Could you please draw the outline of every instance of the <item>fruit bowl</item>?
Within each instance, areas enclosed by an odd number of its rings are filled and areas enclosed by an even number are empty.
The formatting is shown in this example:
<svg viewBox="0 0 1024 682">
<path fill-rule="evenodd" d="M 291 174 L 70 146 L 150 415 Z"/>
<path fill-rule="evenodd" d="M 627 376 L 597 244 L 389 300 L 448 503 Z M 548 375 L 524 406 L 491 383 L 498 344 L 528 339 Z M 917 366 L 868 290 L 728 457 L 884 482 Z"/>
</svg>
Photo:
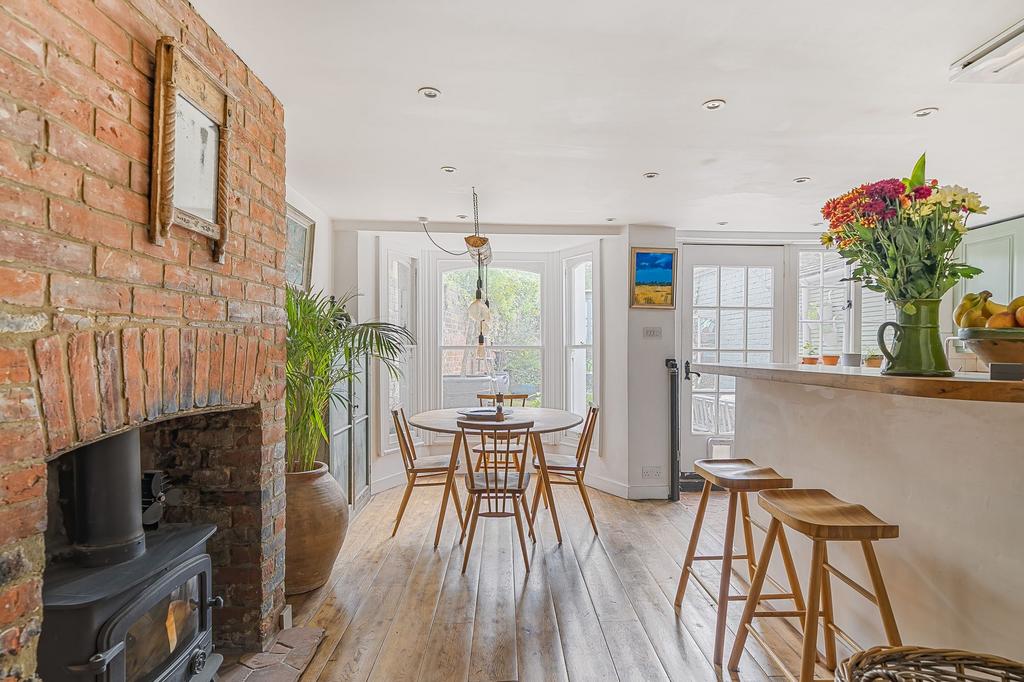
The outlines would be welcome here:
<svg viewBox="0 0 1024 682">
<path fill-rule="evenodd" d="M 960 340 L 987 365 L 994 363 L 1024 363 L 1024 328 L 1001 329 L 979 328 L 961 328 L 958 335 Z"/>
</svg>

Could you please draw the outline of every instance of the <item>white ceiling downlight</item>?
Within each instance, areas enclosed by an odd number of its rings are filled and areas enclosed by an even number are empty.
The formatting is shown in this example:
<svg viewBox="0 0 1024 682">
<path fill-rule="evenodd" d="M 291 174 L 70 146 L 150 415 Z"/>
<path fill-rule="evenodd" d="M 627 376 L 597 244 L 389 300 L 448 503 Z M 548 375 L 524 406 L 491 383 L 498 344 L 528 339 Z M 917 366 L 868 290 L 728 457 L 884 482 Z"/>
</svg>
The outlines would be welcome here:
<svg viewBox="0 0 1024 682">
<path fill-rule="evenodd" d="M 728 225 L 728 221 L 718 221 L 716 224 L 720 226 L 723 226 Z"/>
<path fill-rule="evenodd" d="M 643 173 L 642 177 L 646 179 L 654 179 L 658 177 L 659 177 L 660 173 L 652 171 L 648 171 L 648 172 Z"/>
<path fill-rule="evenodd" d="M 615 222 L 617 218 L 613 217 L 606 217 L 605 220 L 607 222 Z"/>
<path fill-rule="evenodd" d="M 424 97 L 428 99 L 437 99 L 441 94 L 440 90 L 434 87 L 430 86 L 425 86 L 418 89 L 417 92 Z"/>
<path fill-rule="evenodd" d="M 800 176 L 793 179 L 793 182 L 799 184 L 803 184 L 811 181 L 811 177 L 805 176 Z"/>
<path fill-rule="evenodd" d="M 465 220 L 469 217 L 465 214 L 458 214 L 456 217 L 461 220 Z"/>
<path fill-rule="evenodd" d="M 951 81 L 982 83 L 1024 83 L 1024 20 L 1021 20 L 974 50 L 950 66 L 949 77 Z"/>
<path fill-rule="evenodd" d="M 444 173 L 451 174 L 457 172 L 457 168 L 456 168 L 452 166 L 443 166 L 439 169 Z"/>
<path fill-rule="evenodd" d="M 706 110 L 713 111 L 723 108 L 726 104 L 726 100 L 718 98 L 710 99 L 702 103 L 702 105 Z"/>
<path fill-rule="evenodd" d="M 918 118 L 922 118 L 927 117 L 939 111 L 938 107 L 926 107 L 914 111 L 912 115 Z"/>
</svg>

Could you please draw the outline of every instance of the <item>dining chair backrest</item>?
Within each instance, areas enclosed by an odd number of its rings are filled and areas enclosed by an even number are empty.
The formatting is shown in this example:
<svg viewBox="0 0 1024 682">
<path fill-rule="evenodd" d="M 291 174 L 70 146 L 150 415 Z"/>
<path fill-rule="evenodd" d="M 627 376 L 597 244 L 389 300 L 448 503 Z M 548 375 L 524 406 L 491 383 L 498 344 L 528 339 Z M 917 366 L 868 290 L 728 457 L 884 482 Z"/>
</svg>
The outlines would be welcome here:
<svg viewBox="0 0 1024 682">
<path fill-rule="evenodd" d="M 414 443 L 409 425 L 404 412 L 404 408 L 399 408 L 391 410 L 400 450 L 407 473 L 414 469 L 416 456 Z"/>
<path fill-rule="evenodd" d="M 577 448 L 576 458 L 578 467 L 585 471 L 589 459 L 592 441 L 596 427 L 599 407 L 591 405 L 588 409 L 583 425 Z"/>
<path fill-rule="evenodd" d="M 458 420 L 458 425 L 462 432 L 462 442 L 468 475 L 474 483 L 474 488 L 482 495 L 480 504 L 487 504 L 486 510 L 481 506 L 481 515 L 512 515 L 509 505 L 511 490 L 521 490 L 521 483 L 524 479 L 531 431 L 534 425 L 532 421 L 483 422 L 472 420 Z M 493 441 L 494 457 L 483 457 L 474 462 L 468 443 L 471 436 Z M 525 444 L 522 458 L 513 456 L 514 441 L 521 438 Z"/>
<path fill-rule="evenodd" d="M 521 407 L 525 407 L 530 395 L 523 393 L 507 393 L 501 394 L 505 405 L 515 406 L 517 401 Z M 477 396 L 481 407 L 495 405 L 497 400 L 497 394 L 491 393 L 478 393 Z"/>
</svg>

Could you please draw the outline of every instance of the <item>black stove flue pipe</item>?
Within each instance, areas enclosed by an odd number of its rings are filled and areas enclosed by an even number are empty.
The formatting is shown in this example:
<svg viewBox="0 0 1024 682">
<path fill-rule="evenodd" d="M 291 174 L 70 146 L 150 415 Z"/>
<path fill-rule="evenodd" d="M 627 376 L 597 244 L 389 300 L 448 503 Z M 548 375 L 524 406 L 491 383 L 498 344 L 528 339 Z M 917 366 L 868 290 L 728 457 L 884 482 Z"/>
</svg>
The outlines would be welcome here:
<svg viewBox="0 0 1024 682">
<path fill-rule="evenodd" d="M 139 431 L 135 429 L 77 449 L 73 454 L 73 521 L 69 530 L 77 562 L 87 566 L 99 566 L 115 564 L 136 558 L 146 551 L 145 538 L 142 521 L 140 440 Z"/>
</svg>

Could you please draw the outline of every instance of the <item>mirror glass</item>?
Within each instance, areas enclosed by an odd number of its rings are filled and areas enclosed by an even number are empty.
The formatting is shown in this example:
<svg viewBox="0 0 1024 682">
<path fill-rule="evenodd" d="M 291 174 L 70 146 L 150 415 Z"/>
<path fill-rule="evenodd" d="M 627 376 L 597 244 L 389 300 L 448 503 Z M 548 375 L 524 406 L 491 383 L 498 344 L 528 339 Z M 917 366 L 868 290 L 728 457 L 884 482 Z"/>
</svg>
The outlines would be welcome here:
<svg viewBox="0 0 1024 682">
<path fill-rule="evenodd" d="M 211 222 L 215 222 L 217 183 L 219 131 L 217 124 L 179 93 L 176 99 L 174 154 L 174 206 Z"/>
</svg>

